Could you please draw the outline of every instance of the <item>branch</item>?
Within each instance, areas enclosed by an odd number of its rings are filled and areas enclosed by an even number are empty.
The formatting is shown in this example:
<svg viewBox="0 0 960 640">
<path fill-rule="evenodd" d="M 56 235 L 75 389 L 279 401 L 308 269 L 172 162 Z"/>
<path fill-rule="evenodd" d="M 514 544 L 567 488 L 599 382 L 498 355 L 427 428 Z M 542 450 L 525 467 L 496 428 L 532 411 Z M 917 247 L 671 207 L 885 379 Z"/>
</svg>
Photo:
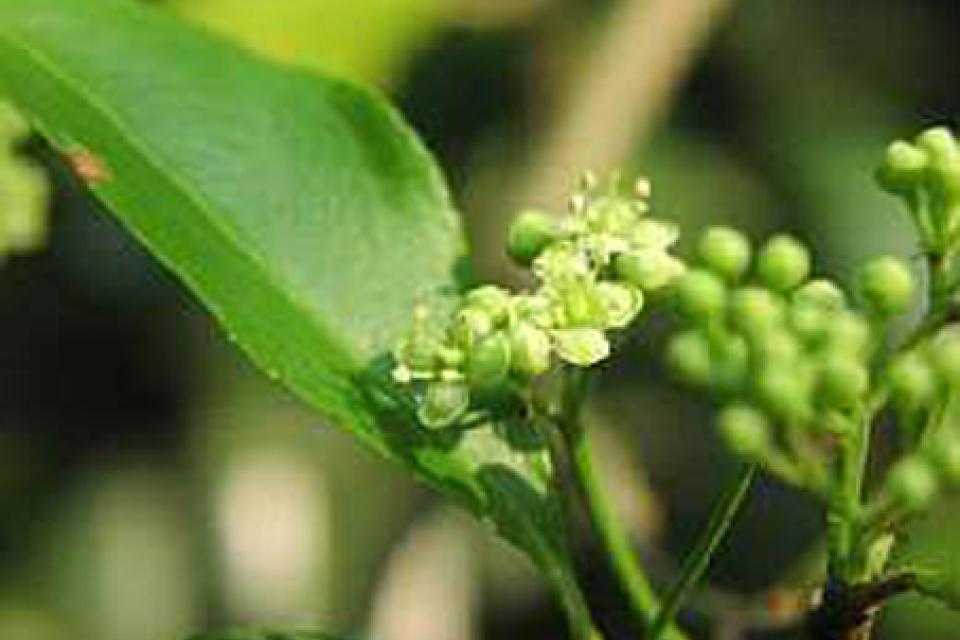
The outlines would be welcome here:
<svg viewBox="0 0 960 640">
<path fill-rule="evenodd" d="M 821 605 L 811 613 L 808 619 L 808 630 L 810 637 L 816 640 L 867 640 L 870 635 L 877 611 L 888 600 L 897 595 L 916 589 L 918 582 L 916 574 L 907 572 L 896 574 L 863 584 L 846 587 L 837 583 L 829 584 Z"/>
</svg>

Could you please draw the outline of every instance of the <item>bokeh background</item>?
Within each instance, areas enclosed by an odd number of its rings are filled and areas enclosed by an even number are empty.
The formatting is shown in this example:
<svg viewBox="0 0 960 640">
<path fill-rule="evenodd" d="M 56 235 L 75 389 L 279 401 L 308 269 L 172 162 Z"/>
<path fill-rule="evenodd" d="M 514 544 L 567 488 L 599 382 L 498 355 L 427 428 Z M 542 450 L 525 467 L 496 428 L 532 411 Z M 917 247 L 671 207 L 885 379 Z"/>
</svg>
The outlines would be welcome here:
<svg viewBox="0 0 960 640">
<path fill-rule="evenodd" d="M 174 640 L 203 627 L 243 622 L 319 628 L 373 640 L 557 639 L 564 636 L 561 617 L 523 558 L 389 465 L 361 450 L 255 372 L 222 337 L 201 308 L 101 210 L 38 140 L 27 149 L 48 166 L 56 182 L 49 245 L 39 254 L 12 259 L 0 268 L 0 636 L 5 640 Z M 949 0 L 170 0 L 153 2 L 278 59 L 374 85 L 391 97 L 436 153 L 453 184 L 483 279 L 518 282 L 501 252 L 505 224 L 519 205 L 562 207 L 566 191 L 582 169 L 646 174 L 653 179 L 655 209 L 693 231 L 712 221 L 743 225 L 758 239 L 775 227 L 794 231 L 815 246 L 821 270 L 844 277 L 859 258 L 876 252 L 915 253 L 905 214 L 874 187 L 871 174 L 887 141 L 933 123 L 953 123 L 960 103 L 960 3 Z M 655 354 L 664 330 L 656 321 L 601 377 L 593 418 L 600 425 L 607 478 L 658 580 L 668 581 L 731 467 L 711 432 L 707 403 L 666 383 Z M 821 515 L 814 502 L 771 482 L 757 486 L 689 619 L 705 639 L 795 638 L 795 609 L 814 581 Z M 883 639 L 960 638 L 960 616 L 907 597 L 883 618 Z M 960 508 L 948 503 L 910 533 L 914 542 L 943 552 L 960 547 Z M 616 630 L 617 595 L 586 547 L 581 555 L 595 603 Z"/>
</svg>

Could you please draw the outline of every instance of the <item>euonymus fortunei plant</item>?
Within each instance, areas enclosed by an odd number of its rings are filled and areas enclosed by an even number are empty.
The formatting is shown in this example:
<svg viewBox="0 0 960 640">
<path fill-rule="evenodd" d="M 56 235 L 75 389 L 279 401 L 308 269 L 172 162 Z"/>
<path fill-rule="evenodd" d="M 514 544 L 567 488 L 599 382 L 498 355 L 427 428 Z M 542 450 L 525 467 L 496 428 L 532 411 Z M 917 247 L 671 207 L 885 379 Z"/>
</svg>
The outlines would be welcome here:
<svg viewBox="0 0 960 640">
<path fill-rule="evenodd" d="M 673 620 L 702 577 L 758 469 L 822 500 L 827 564 L 808 624 L 811 638 L 868 639 L 876 614 L 889 597 L 911 589 L 956 604 L 960 587 L 950 569 L 901 560 L 902 528 L 960 480 L 960 431 L 955 404 L 960 393 L 960 280 L 960 143 L 942 127 L 890 145 L 877 175 L 882 188 L 903 200 L 914 222 L 923 269 L 895 257 L 880 257 L 863 264 L 850 291 L 818 271 L 808 247 L 790 235 L 775 235 L 756 244 L 734 228 L 712 227 L 701 234 L 688 261 L 672 253 L 680 227 L 651 213 L 649 183 L 584 178 L 565 213 L 521 212 L 506 237 L 508 255 L 530 271 L 532 286 L 520 292 L 474 282 L 468 273 L 461 230 L 439 172 L 427 152 L 388 105 L 357 87 L 265 62 L 150 8 L 127 0 L 0 0 L 0 96 L 17 107 L 0 106 L 0 251 L 31 249 L 42 236 L 46 184 L 17 148 L 28 131 L 20 112 L 71 162 L 96 196 L 205 303 L 231 336 L 267 373 L 368 446 L 467 507 L 530 556 L 561 601 L 574 639 L 606 638 L 587 604 L 568 544 L 575 511 L 584 509 L 630 604 L 638 638 L 688 638 Z M 616 356 L 621 339 L 654 312 L 672 317 L 674 329 L 663 357 L 680 382 L 716 400 L 716 430 L 742 465 L 672 584 L 654 587 L 598 483 L 583 411 L 596 365 Z M 897 421 L 896 455 L 874 483 L 866 480 L 873 426 L 886 414 Z M 204 639 L 313 638 L 316 634 L 240 631 Z"/>
</svg>

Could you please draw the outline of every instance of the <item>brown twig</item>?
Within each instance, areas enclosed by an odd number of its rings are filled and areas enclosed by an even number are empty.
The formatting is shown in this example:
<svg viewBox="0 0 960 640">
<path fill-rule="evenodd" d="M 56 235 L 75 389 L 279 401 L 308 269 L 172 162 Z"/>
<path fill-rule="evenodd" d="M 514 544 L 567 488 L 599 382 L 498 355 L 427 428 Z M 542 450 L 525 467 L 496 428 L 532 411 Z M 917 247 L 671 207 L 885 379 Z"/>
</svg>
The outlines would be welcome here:
<svg viewBox="0 0 960 640">
<path fill-rule="evenodd" d="M 917 585 L 917 576 L 912 573 L 899 573 L 864 584 L 849 586 L 837 584 L 828 585 L 823 601 L 808 617 L 808 632 L 811 640 L 869 640 L 876 619 L 876 615 L 885 602 L 897 595 L 916 589 Z"/>
</svg>

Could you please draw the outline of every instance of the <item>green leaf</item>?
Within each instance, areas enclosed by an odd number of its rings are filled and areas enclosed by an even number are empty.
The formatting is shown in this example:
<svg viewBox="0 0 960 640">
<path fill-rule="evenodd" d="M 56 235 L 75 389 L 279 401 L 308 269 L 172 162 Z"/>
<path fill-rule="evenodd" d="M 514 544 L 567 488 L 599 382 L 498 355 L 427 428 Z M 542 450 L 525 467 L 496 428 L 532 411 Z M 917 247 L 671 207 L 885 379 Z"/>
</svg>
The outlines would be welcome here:
<svg viewBox="0 0 960 640">
<path fill-rule="evenodd" d="M 205 303 L 230 335 L 262 369 L 370 447 L 409 466 L 421 478 L 493 521 L 504 536 L 526 550 L 557 585 L 570 581 L 570 569 L 558 529 L 558 511 L 549 490 L 550 476 L 541 448 L 504 435 L 502 425 L 431 433 L 413 424 L 409 409 L 388 384 L 386 353 L 409 327 L 415 302 L 454 291 L 465 243 L 437 167 L 397 114 L 380 99 L 359 88 L 266 61 L 144 3 L 123 0 L 0 0 L 0 91 L 26 112 L 55 147 L 62 149 L 113 213 Z"/>
</svg>

